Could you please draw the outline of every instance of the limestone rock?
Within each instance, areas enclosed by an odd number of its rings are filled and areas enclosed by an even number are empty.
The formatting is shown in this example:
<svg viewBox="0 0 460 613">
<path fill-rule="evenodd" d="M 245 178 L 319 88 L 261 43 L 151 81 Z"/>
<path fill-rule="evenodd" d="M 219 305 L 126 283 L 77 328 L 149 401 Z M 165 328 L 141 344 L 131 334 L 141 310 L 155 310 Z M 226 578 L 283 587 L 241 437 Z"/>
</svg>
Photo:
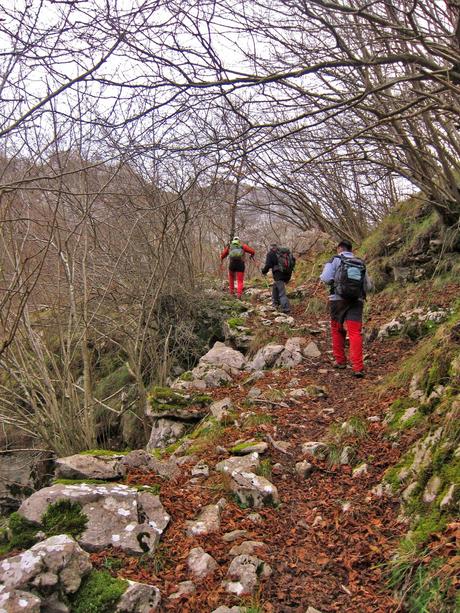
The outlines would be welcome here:
<svg viewBox="0 0 460 613">
<path fill-rule="evenodd" d="M 243 537 L 247 535 L 247 530 L 233 530 L 233 531 L 226 533 L 222 536 L 222 540 L 228 543 L 232 542 L 238 539 Z"/>
<path fill-rule="evenodd" d="M 53 474 L 53 454 L 46 452 L 30 451 L 3 452 L 0 456 L 0 514 L 8 515 L 12 512 L 17 510 L 23 500 L 39 489 L 49 484 Z"/>
<path fill-rule="evenodd" d="M 110 546 L 119 547 L 128 553 L 139 554 L 155 548 L 162 532 L 169 521 L 169 517 L 162 507 L 158 497 L 147 492 L 140 492 L 125 485 L 96 485 L 82 484 L 80 485 L 54 485 L 35 493 L 20 506 L 19 513 L 31 521 L 39 523 L 49 504 L 66 499 L 70 499 L 81 504 L 83 513 L 87 516 L 88 521 L 86 529 L 78 540 L 79 544 L 87 551 L 99 551 Z"/>
<path fill-rule="evenodd" d="M 309 606 L 306 611 L 306 613 L 321 613 L 321 611 L 317 610 L 317 609 L 311 606 Z"/>
<path fill-rule="evenodd" d="M 243 370 L 246 365 L 246 359 L 242 353 L 225 345 L 224 343 L 217 341 L 212 348 L 200 359 L 199 364 L 209 365 L 221 368 L 225 370 L 231 369 L 231 371 L 236 372 Z"/>
<path fill-rule="evenodd" d="M 294 367 L 298 365 L 303 361 L 302 346 L 304 339 L 299 337 L 292 337 L 287 340 L 285 347 L 283 351 L 278 357 L 274 365 L 283 368 L 290 368 Z"/>
<path fill-rule="evenodd" d="M 139 583 L 128 580 L 128 587 L 118 602 L 114 611 L 116 613 L 149 613 L 158 609 L 161 599 L 160 592 L 158 588 L 152 585 Z"/>
<path fill-rule="evenodd" d="M 352 463 L 356 455 L 355 449 L 353 447 L 349 446 L 345 446 L 342 451 L 340 456 L 340 460 L 339 460 L 341 465 L 348 465 Z"/>
<path fill-rule="evenodd" d="M 281 324 L 285 324 L 291 326 L 295 324 L 295 320 L 294 317 L 287 315 L 278 315 L 274 320 L 274 322 Z"/>
<path fill-rule="evenodd" d="M 276 487 L 265 478 L 250 472 L 232 472 L 232 481 L 230 486 L 232 490 L 236 495 L 242 504 L 252 507 L 259 508 L 265 505 L 271 505 L 279 502 L 278 492 Z"/>
<path fill-rule="evenodd" d="M 223 586 L 227 592 L 234 594 L 238 596 L 250 595 L 254 593 L 258 585 L 260 577 L 269 577 L 272 571 L 270 567 L 264 562 L 257 557 L 243 554 L 235 557 L 231 563 L 227 573 L 227 579 L 223 582 Z"/>
<path fill-rule="evenodd" d="M 113 480 L 122 478 L 126 471 L 122 461 L 124 455 L 102 455 L 76 454 L 71 456 L 60 458 L 55 461 L 56 467 L 56 477 L 66 479 L 90 479 Z"/>
<path fill-rule="evenodd" d="M 427 504 L 431 504 L 436 498 L 440 490 L 442 483 L 441 478 L 437 475 L 433 475 L 429 480 L 425 488 L 423 495 L 423 502 Z"/>
<path fill-rule="evenodd" d="M 134 468 L 151 472 L 152 471 L 156 472 L 159 476 L 167 479 L 171 479 L 178 475 L 180 471 L 178 465 L 178 461 L 174 456 L 166 460 L 160 460 L 152 456 L 151 454 L 144 450 L 134 450 L 122 458 L 121 462 L 125 469 Z"/>
<path fill-rule="evenodd" d="M 308 457 L 318 458 L 322 460 L 326 459 L 328 452 L 328 447 L 324 442 L 310 441 L 312 442 L 307 442 L 302 445 L 302 453 Z"/>
<path fill-rule="evenodd" d="M 248 455 L 242 456 L 231 457 L 218 463 L 216 466 L 216 470 L 220 472 L 232 475 L 234 473 L 248 471 L 250 472 L 258 468 L 260 464 L 259 455 L 255 452 Z"/>
<path fill-rule="evenodd" d="M 208 505 L 203 508 L 195 520 L 190 520 L 186 521 L 187 535 L 191 536 L 204 535 L 217 532 L 220 530 L 220 517 L 221 513 L 227 502 L 222 498 L 215 504 Z"/>
<path fill-rule="evenodd" d="M 0 585 L 0 613 L 23 613 L 27 610 L 27 613 L 40 613 L 42 600 L 34 594 L 19 590 L 10 589 L 3 585 Z"/>
<path fill-rule="evenodd" d="M 149 451 L 156 448 L 164 448 L 175 442 L 184 436 L 191 427 L 191 424 L 186 422 L 163 418 L 158 418 L 153 424 L 149 441 L 147 445 L 147 450 Z"/>
<path fill-rule="evenodd" d="M 229 396 L 219 401 L 216 401 L 211 404 L 209 408 L 211 413 L 219 423 L 225 423 L 229 420 L 230 414 L 233 408 L 233 404 Z"/>
<path fill-rule="evenodd" d="M 256 354 L 253 359 L 248 366 L 249 370 L 257 371 L 265 369 L 270 368 L 274 365 L 276 361 L 279 356 L 285 349 L 284 345 L 276 344 L 269 344 L 260 349 Z"/>
<path fill-rule="evenodd" d="M 264 542 L 258 541 L 243 541 L 240 545 L 236 545 L 231 548 L 229 552 L 229 556 L 236 556 L 245 554 L 246 555 L 253 555 L 255 550 L 259 548 L 265 548 L 266 546 Z"/>
<path fill-rule="evenodd" d="M 204 551 L 200 546 L 191 550 L 187 559 L 187 563 L 190 570 L 194 577 L 199 580 L 204 578 L 215 571 L 218 565 L 214 558 Z"/>
<path fill-rule="evenodd" d="M 193 369 L 192 374 L 195 379 L 193 383 L 195 385 L 200 381 L 204 384 L 205 388 L 216 388 L 232 382 L 232 375 L 228 370 L 204 363 L 200 364 Z"/>
<path fill-rule="evenodd" d="M 248 520 L 255 524 L 258 524 L 263 522 L 263 520 L 262 516 L 258 513 L 254 512 L 255 513 L 250 513 L 247 517 Z"/>
<path fill-rule="evenodd" d="M 307 461 L 303 461 L 301 462 L 296 463 L 295 468 L 295 469 L 297 473 L 301 478 L 305 478 L 311 474 L 313 470 L 313 466 Z"/>
<path fill-rule="evenodd" d="M 176 600 L 195 592 L 196 588 L 195 584 L 191 581 L 183 581 L 178 584 L 177 587 L 178 588 L 176 592 L 172 593 L 169 597 L 170 600 Z"/>
<path fill-rule="evenodd" d="M 441 510 L 444 510 L 452 507 L 454 504 L 456 498 L 456 494 L 458 485 L 452 483 L 449 487 L 446 493 L 440 502 L 440 506 Z"/>
<path fill-rule="evenodd" d="M 225 606 L 220 606 L 211 613 L 243 613 L 244 609 L 238 606 L 229 607 Z"/>
<path fill-rule="evenodd" d="M 202 477 L 207 478 L 209 475 L 209 467 L 204 461 L 200 461 L 193 467 L 191 471 L 191 475 L 194 477 Z"/>
<path fill-rule="evenodd" d="M 352 477 L 354 478 L 364 476 L 368 474 L 368 464 L 364 463 L 353 469 L 352 473 Z"/>
<path fill-rule="evenodd" d="M 71 537 L 63 534 L 57 536 L 53 536 L 23 552 L 0 562 L 0 580 L 7 590 L 29 591 L 33 590 L 44 596 L 49 594 L 50 587 L 55 592 L 60 592 L 64 594 L 72 594 L 78 590 L 82 579 L 92 568 L 89 556 Z M 4 590 L 2 596 L 7 595 Z M 31 604 L 35 606 L 32 598 Z"/>
<path fill-rule="evenodd" d="M 303 355 L 308 358 L 318 358 L 322 355 L 320 350 L 315 342 L 310 342 L 307 346 L 303 348 Z"/>
</svg>

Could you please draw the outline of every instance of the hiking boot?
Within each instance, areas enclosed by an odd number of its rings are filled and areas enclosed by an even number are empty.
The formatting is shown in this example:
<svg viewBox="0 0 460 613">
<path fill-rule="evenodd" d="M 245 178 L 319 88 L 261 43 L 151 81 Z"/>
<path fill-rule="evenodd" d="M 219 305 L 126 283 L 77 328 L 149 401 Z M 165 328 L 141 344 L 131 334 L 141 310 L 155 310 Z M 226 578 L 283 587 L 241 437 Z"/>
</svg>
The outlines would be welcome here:
<svg viewBox="0 0 460 613">
<path fill-rule="evenodd" d="M 363 378 L 364 376 L 364 372 L 362 371 L 353 371 L 353 373 L 352 373 L 355 378 Z"/>
<path fill-rule="evenodd" d="M 334 369 L 346 369 L 346 364 L 344 363 L 335 363 L 333 366 Z"/>
</svg>

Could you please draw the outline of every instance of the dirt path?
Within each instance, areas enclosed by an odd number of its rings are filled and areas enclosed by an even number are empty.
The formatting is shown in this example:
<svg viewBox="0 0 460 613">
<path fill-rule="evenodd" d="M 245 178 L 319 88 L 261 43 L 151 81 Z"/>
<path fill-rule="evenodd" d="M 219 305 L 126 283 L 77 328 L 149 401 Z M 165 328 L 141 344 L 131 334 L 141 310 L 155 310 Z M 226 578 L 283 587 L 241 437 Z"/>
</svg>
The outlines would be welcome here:
<svg viewBox="0 0 460 613">
<path fill-rule="evenodd" d="M 281 390 L 283 398 L 269 403 L 253 403 L 249 411 L 262 416 L 257 426 L 240 419 L 239 427 L 228 427 L 219 440 L 204 448 L 198 459 L 204 459 L 211 468 L 224 457 L 217 446 L 228 447 L 239 439 L 252 437 L 289 441 L 289 452 L 283 453 L 270 445 L 268 452 L 272 466 L 279 463 L 271 478 L 278 490 L 282 504 L 277 508 L 265 508 L 259 511 L 262 521 L 257 524 L 247 518 L 252 509 L 242 509 L 230 499 L 223 513 L 220 534 L 192 538 L 185 535 L 184 522 L 195 517 L 198 508 L 228 495 L 225 480 L 214 471 L 206 481 L 194 482 L 186 469 L 177 481 L 162 485 L 160 498 L 173 520 L 154 559 L 134 559 L 107 551 L 92 557 L 99 567 L 107 567 L 107 559 L 120 558 L 123 568 L 116 574 L 157 585 L 163 594 L 162 611 L 209 612 L 220 605 L 247 605 L 251 612 L 306 612 L 311 605 L 323 613 L 335 611 L 388 613 L 399 610 L 385 586 L 385 566 L 403 527 L 397 522 L 398 507 L 395 501 L 371 496 L 370 491 L 380 480 L 386 468 L 396 462 L 402 451 L 389 440 L 383 421 L 384 413 L 392 399 L 381 391 L 382 377 L 396 368 L 410 345 L 400 340 L 373 343 L 368 349 L 368 366 L 366 379 L 358 381 L 351 376 L 351 371 L 334 371 L 331 363 L 328 333 L 309 337 L 320 347 L 322 357 L 292 369 L 271 371 L 255 385 L 262 390 Z M 268 563 L 274 571 L 256 596 L 242 601 L 225 593 L 220 584 L 231 560 L 228 552 L 231 546 L 222 540 L 222 534 L 235 529 L 248 530 L 243 540 L 260 540 L 267 545 L 256 554 Z M 294 464 L 304 459 L 301 447 L 303 442 L 327 440 L 336 428 L 351 418 L 366 431 L 349 435 L 343 443 L 356 449 L 355 465 L 367 463 L 368 473 L 354 478 L 350 466 L 314 460 L 315 470 L 305 479 L 297 475 Z M 178 582 L 191 579 L 185 562 L 190 548 L 201 546 L 216 559 L 219 568 L 213 577 L 199 584 L 195 593 L 175 602 L 168 601 L 168 595 L 175 591 Z M 217 399 L 228 395 L 240 410 L 247 413 L 247 394 L 249 387 L 242 378 L 229 387 L 213 390 L 212 395 Z M 287 393 L 294 384 L 295 389 L 313 384 L 326 387 L 327 396 L 308 400 L 291 398 Z M 296 326 L 317 328 L 323 316 L 305 315 L 305 306 L 297 306 L 294 311 Z M 158 483 L 157 475 L 130 476 L 137 483 Z M 277 334 L 281 342 L 287 332 Z"/>
</svg>

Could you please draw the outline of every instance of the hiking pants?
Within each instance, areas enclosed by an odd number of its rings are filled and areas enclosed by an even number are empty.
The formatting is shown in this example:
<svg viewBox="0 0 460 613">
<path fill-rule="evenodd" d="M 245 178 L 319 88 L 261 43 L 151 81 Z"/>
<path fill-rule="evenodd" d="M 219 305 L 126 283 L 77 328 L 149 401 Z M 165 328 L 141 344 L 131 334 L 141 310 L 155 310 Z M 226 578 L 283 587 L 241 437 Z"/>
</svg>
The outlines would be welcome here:
<svg viewBox="0 0 460 613">
<path fill-rule="evenodd" d="M 274 280 L 272 287 L 272 303 L 274 307 L 281 306 L 282 312 L 290 312 L 290 306 L 289 301 L 286 294 L 286 285 L 284 281 L 280 280 Z"/>
<path fill-rule="evenodd" d="M 235 288 L 234 289 L 235 283 L 235 276 L 237 281 L 237 295 L 239 299 L 243 293 L 244 285 L 244 271 L 235 271 L 229 270 L 229 288 L 230 294 L 234 294 Z"/>
<path fill-rule="evenodd" d="M 333 354 L 337 364 L 346 364 L 345 345 L 346 334 L 348 333 L 350 349 L 350 361 L 354 372 L 359 372 L 363 370 L 362 320 L 363 312 L 363 302 L 359 301 L 350 303 L 343 300 L 336 301 L 330 301 L 330 311 Z"/>
</svg>

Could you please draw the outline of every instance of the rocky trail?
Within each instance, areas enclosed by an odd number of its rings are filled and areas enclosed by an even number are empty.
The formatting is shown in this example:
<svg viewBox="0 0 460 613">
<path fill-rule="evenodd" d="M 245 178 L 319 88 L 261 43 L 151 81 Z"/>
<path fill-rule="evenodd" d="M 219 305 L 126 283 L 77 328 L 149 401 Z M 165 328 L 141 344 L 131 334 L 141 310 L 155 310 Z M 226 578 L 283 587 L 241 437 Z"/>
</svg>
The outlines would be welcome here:
<svg viewBox="0 0 460 613">
<path fill-rule="evenodd" d="M 326 313 L 309 313 L 308 300 L 295 304 L 291 317 L 281 316 L 267 306 L 267 291 L 253 294 L 248 311 L 233 329 L 244 336 L 246 328 L 260 333 L 278 348 L 270 355 L 264 342 L 250 369 L 227 369 L 227 382 L 220 386 L 216 381 L 204 391 L 212 397 L 215 420 L 202 417 L 200 434 L 185 437 L 178 446 L 168 447 L 154 459 L 143 452 L 128 454 L 118 480 L 139 489 L 138 502 L 146 523 L 129 529 L 138 535 L 139 550 L 130 545 L 120 549 L 115 541 L 87 547 L 94 568 L 107 570 L 114 576 L 155 586 L 162 599 L 155 610 L 189 612 L 219 611 L 324 613 L 336 611 L 387 613 L 403 610 L 387 587 L 387 566 L 399 538 L 407 526 L 399 517 L 400 503 L 380 484 L 385 471 L 396 463 L 412 441 L 410 431 L 395 442 L 388 432 L 384 416 L 398 392 L 382 384 L 414 346 L 408 338 L 375 337 L 389 317 L 383 300 L 369 314 L 366 329 L 366 379 L 357 381 L 348 370 L 333 369 Z M 209 368 L 200 380 L 181 379 L 173 387 L 180 393 L 204 393 L 202 382 L 210 373 Z M 142 536 L 151 529 L 153 525 L 161 538 L 153 552 L 142 553 Z M 156 516 L 144 492 L 154 492 Z M 262 350 L 265 370 L 254 366 Z M 448 291 L 437 301 L 440 309 L 448 302 Z M 284 355 L 285 367 L 276 366 Z M 169 414 L 166 408 L 156 421 Z"/>
</svg>

